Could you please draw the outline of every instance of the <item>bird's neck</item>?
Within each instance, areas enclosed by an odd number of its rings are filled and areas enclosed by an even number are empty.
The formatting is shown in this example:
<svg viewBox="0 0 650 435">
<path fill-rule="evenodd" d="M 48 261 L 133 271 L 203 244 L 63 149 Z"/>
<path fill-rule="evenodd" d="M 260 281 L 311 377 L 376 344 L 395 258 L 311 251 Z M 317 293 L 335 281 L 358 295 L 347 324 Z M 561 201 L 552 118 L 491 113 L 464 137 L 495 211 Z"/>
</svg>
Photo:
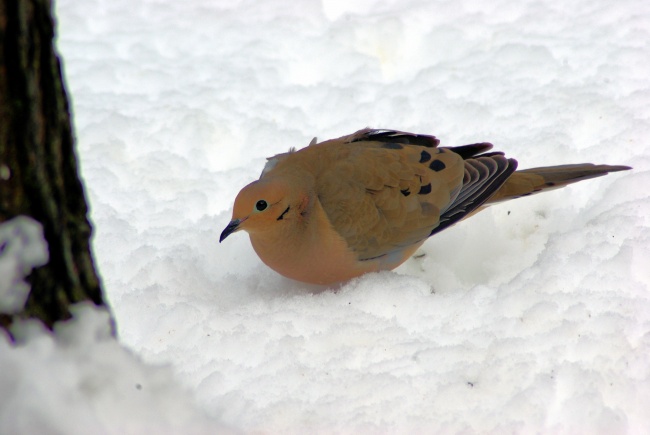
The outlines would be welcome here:
<svg viewBox="0 0 650 435">
<path fill-rule="evenodd" d="M 279 222 L 280 226 L 273 231 L 261 233 L 249 234 L 254 249 L 263 262 L 280 274 L 299 281 L 328 283 L 332 282 L 331 276 L 338 276 L 341 269 L 356 262 L 356 257 L 348 248 L 344 240 L 331 226 L 319 201 L 314 197 L 314 203 L 309 205 L 309 211 L 303 215 L 299 214 L 292 216 L 292 220 L 285 222 Z"/>
</svg>

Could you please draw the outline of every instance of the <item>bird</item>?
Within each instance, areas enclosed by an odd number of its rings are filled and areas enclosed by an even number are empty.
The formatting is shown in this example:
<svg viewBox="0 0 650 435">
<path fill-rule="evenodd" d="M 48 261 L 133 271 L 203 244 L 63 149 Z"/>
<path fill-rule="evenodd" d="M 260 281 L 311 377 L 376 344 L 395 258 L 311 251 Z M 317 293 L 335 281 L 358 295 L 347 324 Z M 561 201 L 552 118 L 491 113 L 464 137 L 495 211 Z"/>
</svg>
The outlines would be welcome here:
<svg viewBox="0 0 650 435">
<path fill-rule="evenodd" d="M 334 285 L 370 272 L 394 269 L 408 259 L 427 239 L 493 204 L 562 187 L 572 183 L 632 168 L 620 165 L 572 164 L 517 170 L 518 162 L 499 151 L 491 151 L 493 145 L 487 142 L 451 147 L 440 147 L 436 136 L 383 129 L 366 128 L 349 135 L 321 142 L 314 138 L 308 146 L 297 151 L 293 148 L 287 152 L 268 158 L 259 179 L 243 187 L 234 201 L 232 218 L 220 235 L 220 242 L 241 229 L 247 232 L 255 252 L 266 265 L 287 278 L 311 284 Z"/>
</svg>

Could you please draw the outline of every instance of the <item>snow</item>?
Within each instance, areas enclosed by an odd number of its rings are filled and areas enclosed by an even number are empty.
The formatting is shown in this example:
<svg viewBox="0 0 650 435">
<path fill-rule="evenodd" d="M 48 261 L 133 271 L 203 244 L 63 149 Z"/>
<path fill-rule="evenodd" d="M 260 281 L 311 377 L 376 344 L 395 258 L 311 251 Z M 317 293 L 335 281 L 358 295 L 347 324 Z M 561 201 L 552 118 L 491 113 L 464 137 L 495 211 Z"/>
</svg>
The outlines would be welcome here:
<svg viewBox="0 0 650 435">
<path fill-rule="evenodd" d="M 383 0 L 302 2 L 263 1 L 58 0 L 55 5 L 65 73 L 72 102 L 82 174 L 90 201 L 97 263 L 118 328 L 119 344 L 107 337 L 106 313 L 86 306 L 77 307 L 74 320 L 49 333 L 31 322 L 21 323 L 17 346 L 0 339 L 0 392 L 0 432 L 215 433 L 231 427 L 246 433 L 472 432 L 645 433 L 650 425 L 650 246 L 650 99 L 649 82 L 650 6 L 639 0 L 522 1 L 518 2 Z M 395 271 L 370 274 L 333 289 L 309 286 L 282 278 L 260 263 L 243 232 L 218 243 L 238 190 L 258 176 L 268 156 L 307 145 L 314 135 L 323 141 L 368 126 L 434 134 L 447 146 L 489 140 L 525 167 L 584 162 L 633 165 L 634 169 L 494 207 L 430 239 L 415 257 Z"/>
<path fill-rule="evenodd" d="M 0 313 L 14 314 L 20 312 L 24 306 L 28 297 L 30 289 L 29 285 L 24 281 L 24 277 L 34 268 L 47 264 L 49 257 L 46 243 L 43 237 L 42 226 L 38 221 L 26 216 L 19 216 L 0 224 L 0 274 L 3 278 L 0 282 Z"/>
<path fill-rule="evenodd" d="M 107 311 L 94 308 L 89 304 L 79 304 L 73 307 L 73 320 L 56 325 L 54 334 L 47 331 L 36 321 L 20 321 L 14 329 L 19 344 L 12 348 L 5 340 L 0 340 L 0 360 L 2 371 L 0 386 L 3 396 L 0 409 L 0 434 L 47 434 L 54 433 L 77 434 L 100 433 L 131 434 L 154 433 L 205 433 L 209 427 L 222 433 L 233 433 L 229 429 L 209 420 L 196 406 L 189 393 L 173 381 L 169 368 L 147 366 L 111 337 Z"/>
</svg>

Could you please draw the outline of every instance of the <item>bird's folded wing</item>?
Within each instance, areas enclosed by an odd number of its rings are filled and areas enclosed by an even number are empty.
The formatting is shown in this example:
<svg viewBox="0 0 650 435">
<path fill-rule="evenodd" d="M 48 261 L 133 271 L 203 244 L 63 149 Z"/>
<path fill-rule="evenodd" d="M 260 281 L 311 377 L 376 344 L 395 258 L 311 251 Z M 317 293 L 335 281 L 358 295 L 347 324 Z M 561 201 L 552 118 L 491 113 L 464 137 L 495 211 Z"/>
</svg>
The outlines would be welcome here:
<svg viewBox="0 0 650 435">
<path fill-rule="evenodd" d="M 465 172 L 462 187 L 456 197 L 441 214 L 439 225 L 433 229 L 430 235 L 438 233 L 468 216 L 493 196 L 517 168 L 517 161 L 513 159 L 508 159 L 500 153 L 493 153 L 465 159 Z"/>
<path fill-rule="evenodd" d="M 464 174 L 463 161 L 460 156 L 448 150 L 431 147 L 426 149 L 421 146 L 414 146 L 388 141 L 355 140 L 348 145 L 349 149 L 345 158 L 336 160 L 318 177 L 317 188 L 319 199 L 333 227 L 344 239 L 360 260 L 376 258 L 404 248 L 427 238 L 438 224 L 441 210 L 448 209 L 454 195 L 459 192 Z"/>
</svg>

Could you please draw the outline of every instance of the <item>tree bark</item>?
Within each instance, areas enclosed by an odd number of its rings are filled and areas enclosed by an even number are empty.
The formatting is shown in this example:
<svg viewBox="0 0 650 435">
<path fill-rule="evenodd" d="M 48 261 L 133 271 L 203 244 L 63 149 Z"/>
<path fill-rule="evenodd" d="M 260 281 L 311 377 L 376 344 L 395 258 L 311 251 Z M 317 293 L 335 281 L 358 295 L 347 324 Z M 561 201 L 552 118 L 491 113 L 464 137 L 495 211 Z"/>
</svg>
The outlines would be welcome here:
<svg viewBox="0 0 650 435">
<path fill-rule="evenodd" d="M 98 305 L 104 305 L 100 281 L 94 267 L 90 246 L 91 226 L 87 217 L 88 210 L 76 160 L 68 101 L 62 78 L 61 65 L 54 46 L 54 26 L 51 0 L 0 0 L 0 223 L 19 215 L 31 216 L 43 225 L 44 235 L 49 247 L 49 263 L 34 270 L 28 278 L 31 285 L 31 292 L 21 317 L 37 317 L 50 327 L 56 322 L 70 317 L 69 304 L 89 300 Z M 6 328 L 11 322 L 11 317 L 5 315 L 1 322 Z"/>
</svg>

